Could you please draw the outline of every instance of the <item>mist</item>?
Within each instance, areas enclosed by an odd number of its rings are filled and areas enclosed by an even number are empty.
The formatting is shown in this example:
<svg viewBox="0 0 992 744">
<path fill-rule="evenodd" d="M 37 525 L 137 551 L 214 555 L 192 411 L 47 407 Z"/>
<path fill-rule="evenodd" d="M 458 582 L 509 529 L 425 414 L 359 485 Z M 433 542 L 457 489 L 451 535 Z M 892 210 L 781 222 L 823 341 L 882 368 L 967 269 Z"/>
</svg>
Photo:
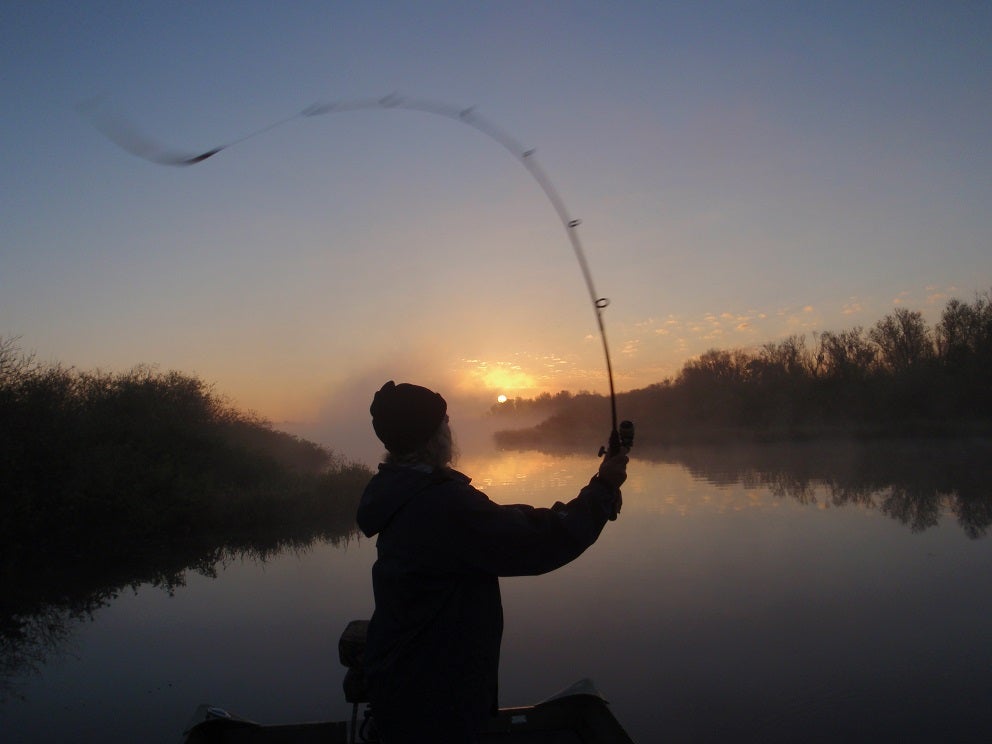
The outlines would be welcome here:
<svg viewBox="0 0 992 744">
<path fill-rule="evenodd" d="M 455 441 L 456 456 L 473 456 L 495 450 L 493 434 L 497 429 L 533 425 L 537 420 L 526 422 L 522 418 L 492 417 L 487 414 L 496 402 L 497 392 L 471 387 L 465 383 L 464 374 L 454 369 L 438 369 L 435 356 L 425 350 L 396 355 L 349 374 L 331 387 L 315 405 L 313 417 L 305 421 L 279 422 L 279 428 L 327 447 L 344 459 L 372 466 L 382 461 L 384 447 L 374 434 L 369 409 L 373 396 L 387 381 L 406 382 L 424 386 L 441 394 L 448 403 L 448 413 Z"/>
</svg>

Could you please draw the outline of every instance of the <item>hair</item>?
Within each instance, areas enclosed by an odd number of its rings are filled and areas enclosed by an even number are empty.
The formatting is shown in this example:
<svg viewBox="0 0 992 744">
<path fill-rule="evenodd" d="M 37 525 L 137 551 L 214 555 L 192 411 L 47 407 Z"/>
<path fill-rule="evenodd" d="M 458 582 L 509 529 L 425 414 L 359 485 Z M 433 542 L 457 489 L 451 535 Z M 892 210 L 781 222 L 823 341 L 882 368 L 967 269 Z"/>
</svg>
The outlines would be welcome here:
<svg viewBox="0 0 992 744">
<path fill-rule="evenodd" d="M 453 436 L 448 422 L 444 420 L 427 442 L 419 448 L 411 452 L 399 454 L 387 451 L 383 460 L 388 464 L 399 465 L 425 464 L 435 468 L 446 468 L 454 461 L 456 454 Z"/>
</svg>

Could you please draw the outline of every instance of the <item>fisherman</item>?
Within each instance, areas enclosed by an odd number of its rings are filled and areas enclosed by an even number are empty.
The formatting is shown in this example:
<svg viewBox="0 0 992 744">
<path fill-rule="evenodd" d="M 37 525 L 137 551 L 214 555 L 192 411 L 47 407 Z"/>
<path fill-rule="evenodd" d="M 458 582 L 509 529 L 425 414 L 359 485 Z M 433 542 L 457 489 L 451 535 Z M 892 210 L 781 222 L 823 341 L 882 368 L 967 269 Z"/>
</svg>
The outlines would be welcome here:
<svg viewBox="0 0 992 744">
<path fill-rule="evenodd" d="M 569 563 L 595 542 L 607 521 L 616 517 L 621 505 L 620 487 L 626 478 L 627 450 L 605 458 L 594 477 L 569 504 L 556 503 L 552 508 L 496 504 L 472 486 L 468 477 L 452 469 L 452 437 L 444 397 L 422 386 L 388 381 L 375 395 L 370 409 L 374 431 L 388 452 L 365 490 L 358 511 L 358 524 L 366 536 L 378 535 L 377 558 L 372 570 L 375 609 L 369 625 L 364 661 L 373 717 L 384 744 L 435 742 L 473 742 L 478 731 L 497 710 L 497 677 L 503 621 L 498 576 L 540 575 Z"/>
</svg>

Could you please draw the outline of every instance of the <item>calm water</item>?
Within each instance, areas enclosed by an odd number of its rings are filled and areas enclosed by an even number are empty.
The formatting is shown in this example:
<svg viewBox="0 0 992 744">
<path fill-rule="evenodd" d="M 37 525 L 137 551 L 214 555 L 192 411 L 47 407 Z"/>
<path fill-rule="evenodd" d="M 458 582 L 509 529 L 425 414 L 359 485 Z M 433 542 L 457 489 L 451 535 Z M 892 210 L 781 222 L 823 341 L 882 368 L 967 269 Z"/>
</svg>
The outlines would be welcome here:
<svg viewBox="0 0 992 744">
<path fill-rule="evenodd" d="M 502 705 L 535 703 L 585 676 L 594 679 L 635 741 L 984 741 L 992 727 L 992 544 L 986 535 L 992 515 L 987 449 L 936 454 L 928 447 L 907 452 L 807 445 L 803 447 L 646 453 L 631 463 L 622 516 L 608 526 L 599 542 L 573 564 L 546 576 L 503 580 L 506 631 L 501 670 Z M 265 722 L 348 718 L 335 644 L 348 620 L 370 616 L 373 542 L 356 538 L 341 546 L 322 545 L 262 562 L 229 558 L 213 578 L 190 572 L 174 593 L 142 585 L 74 624 L 35 672 L 6 679 L 7 700 L 0 705 L 0 737 L 4 742 L 79 741 L 176 742 L 195 705 L 205 701 Z M 595 470 L 595 457 L 528 453 L 465 457 L 459 465 L 497 502 L 545 505 L 571 497 Z"/>
</svg>

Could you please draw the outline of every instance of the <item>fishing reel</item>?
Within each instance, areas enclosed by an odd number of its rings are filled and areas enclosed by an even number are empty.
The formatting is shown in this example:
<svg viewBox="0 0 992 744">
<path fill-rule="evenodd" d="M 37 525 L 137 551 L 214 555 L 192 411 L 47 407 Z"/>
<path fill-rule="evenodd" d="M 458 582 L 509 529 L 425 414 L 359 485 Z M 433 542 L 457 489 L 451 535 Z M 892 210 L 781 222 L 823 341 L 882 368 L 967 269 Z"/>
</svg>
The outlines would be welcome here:
<svg viewBox="0 0 992 744">
<path fill-rule="evenodd" d="M 633 422 L 626 419 L 620 423 L 618 427 L 611 432 L 608 446 L 601 446 L 598 454 L 602 457 L 603 455 L 612 456 L 616 455 L 624 448 L 628 450 L 632 449 L 635 429 Z"/>
</svg>

